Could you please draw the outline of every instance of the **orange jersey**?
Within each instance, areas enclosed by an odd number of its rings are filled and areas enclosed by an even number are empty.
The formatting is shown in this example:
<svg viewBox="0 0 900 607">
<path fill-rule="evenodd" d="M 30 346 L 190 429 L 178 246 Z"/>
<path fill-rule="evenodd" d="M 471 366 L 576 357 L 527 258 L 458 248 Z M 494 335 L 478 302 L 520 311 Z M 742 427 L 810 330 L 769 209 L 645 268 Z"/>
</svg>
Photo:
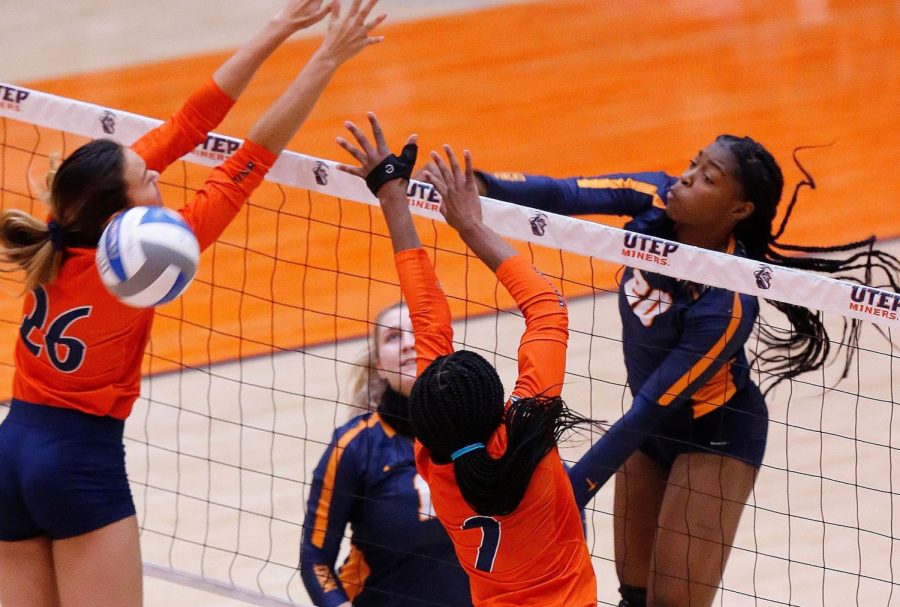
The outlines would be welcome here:
<svg viewBox="0 0 900 607">
<path fill-rule="evenodd" d="M 31 403 L 76 409 L 91 414 L 126 419 L 140 393 L 140 374 L 142 357 L 149 338 L 154 311 L 125 306 L 112 296 L 102 284 L 95 263 L 95 248 L 66 248 L 64 261 L 57 277 L 52 283 L 41 285 L 25 297 L 23 319 L 15 351 L 14 398 Z M 248 141 L 231 158 L 215 169 L 192 201 L 179 210 L 196 235 L 202 250 L 215 241 L 265 175 L 276 157 L 266 149 Z M 152 170 L 162 170 L 205 140 L 207 131 L 219 123 L 234 102 L 210 80 L 188 100 L 180 110 L 161 126 L 148 133 L 132 146 Z"/>
<path fill-rule="evenodd" d="M 597 599 L 596 580 L 571 486 L 556 447 L 538 464 L 520 505 L 509 515 L 485 517 L 474 511 L 460 494 L 452 464 L 436 464 L 425 447 L 416 442 L 416 461 L 419 472 L 429 484 L 435 513 L 451 537 L 458 558 L 470 579 L 473 602 L 478 607 L 508 607 L 528 605 L 547 607 L 595 607 Z M 516 256 L 503 261 L 496 274 L 515 300 L 527 322 L 518 353 L 519 373 L 512 398 L 543 394 L 549 396 L 559 395 L 564 375 L 567 340 L 567 315 L 564 300 L 524 257 Z M 408 301 L 416 339 L 418 373 L 439 356 L 453 352 L 449 309 L 430 262 L 422 248 L 399 252 L 395 257 L 403 293 Z M 494 458 L 505 452 L 507 441 L 505 426 L 499 426 L 486 448 Z"/>
</svg>

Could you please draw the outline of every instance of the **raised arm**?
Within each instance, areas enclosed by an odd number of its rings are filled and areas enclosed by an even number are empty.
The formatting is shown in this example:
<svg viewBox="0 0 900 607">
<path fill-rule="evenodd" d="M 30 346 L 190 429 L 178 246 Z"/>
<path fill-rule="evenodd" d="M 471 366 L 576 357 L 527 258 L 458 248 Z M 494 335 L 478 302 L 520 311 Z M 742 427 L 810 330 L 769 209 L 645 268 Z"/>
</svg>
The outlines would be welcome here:
<svg viewBox="0 0 900 607">
<path fill-rule="evenodd" d="M 224 163 L 215 169 L 195 199 L 180 211 L 194 230 L 202 249 L 216 240 L 252 192 L 260 183 L 277 156 L 303 123 L 338 67 L 368 46 L 381 41 L 383 37 L 369 37 L 370 31 L 385 19 L 384 14 L 366 21 L 377 0 L 368 0 L 363 6 L 360 0 L 353 0 L 345 17 L 341 16 L 339 0 L 332 0 L 327 31 L 319 48 L 282 95 L 256 122 L 251 128 L 247 139 L 238 151 Z"/>
<path fill-rule="evenodd" d="M 559 179 L 549 177 L 516 173 L 489 173 L 476 171 L 475 178 L 480 194 L 493 198 L 563 215 L 605 214 L 634 216 L 654 206 L 663 208 L 670 187 L 677 179 L 661 172 L 626 173 Z"/>
<path fill-rule="evenodd" d="M 269 21 L 250 41 L 243 45 L 217 69 L 213 76 L 194 92 L 178 111 L 162 125 L 144 135 L 132 147 L 146 162 L 149 169 L 160 171 L 204 141 L 209 131 L 215 128 L 224 118 L 266 58 L 291 35 L 321 20 L 332 9 L 330 4 L 323 5 L 323 0 L 288 0 L 283 9 Z"/>
<path fill-rule="evenodd" d="M 331 3 L 323 3 L 323 0 L 288 0 L 282 10 L 270 19 L 258 33 L 239 49 L 217 69 L 212 78 L 215 83 L 226 95 L 236 100 L 242 93 L 262 63 L 286 40 L 293 34 L 309 27 L 320 21 L 332 10 Z"/>
<path fill-rule="evenodd" d="M 449 225 L 455 229 L 463 240 L 482 261 L 495 273 L 503 262 L 516 254 L 515 250 L 483 222 L 481 204 L 475 180 L 471 157 L 469 150 L 464 150 L 465 170 L 461 168 L 451 147 L 445 144 L 444 149 L 447 156 L 447 162 L 436 152 L 431 153 L 432 163 L 423 175 L 424 179 L 435 186 L 442 199 L 441 210 Z"/>
<path fill-rule="evenodd" d="M 374 114 L 369 113 L 368 117 L 375 141 L 374 147 L 362 131 L 351 122 L 347 122 L 346 126 L 356 140 L 358 148 L 342 138 L 337 139 L 338 144 L 359 162 L 359 166 L 339 165 L 340 169 L 365 180 L 370 189 L 378 198 L 391 236 L 401 288 L 408 305 L 415 335 L 418 374 L 438 357 L 453 352 L 451 319 L 449 307 L 435 275 L 433 267 L 421 245 L 407 203 L 406 190 L 416 157 L 416 135 L 410 135 L 400 156 L 392 155 L 387 146 L 381 126 Z"/>
<path fill-rule="evenodd" d="M 564 377 L 568 332 L 567 306 L 564 299 L 551 283 L 533 267 L 528 259 L 520 255 L 492 229 L 484 223 L 471 157 L 468 151 L 464 151 L 465 167 L 461 168 L 450 146 L 444 146 L 447 162 L 434 152 L 429 167 L 423 174 L 424 179 L 433 184 L 442 198 L 441 211 L 449 223 L 473 251 L 495 274 L 516 302 L 525 319 L 526 329 L 521 339 L 518 353 L 519 373 L 513 395 L 520 397 L 528 397 L 536 395 L 555 396 L 560 394 Z"/>
<path fill-rule="evenodd" d="M 387 17 L 381 14 L 367 23 L 368 17 L 378 0 L 369 0 L 361 7 L 361 0 L 353 0 L 347 15 L 341 19 L 340 0 L 332 0 L 327 29 L 323 42 L 289 88 L 261 118 L 251 128 L 248 138 L 276 154 L 280 153 L 306 119 L 338 67 L 357 54 L 365 47 L 383 41 L 383 36 L 371 37 L 367 35 Z"/>
</svg>

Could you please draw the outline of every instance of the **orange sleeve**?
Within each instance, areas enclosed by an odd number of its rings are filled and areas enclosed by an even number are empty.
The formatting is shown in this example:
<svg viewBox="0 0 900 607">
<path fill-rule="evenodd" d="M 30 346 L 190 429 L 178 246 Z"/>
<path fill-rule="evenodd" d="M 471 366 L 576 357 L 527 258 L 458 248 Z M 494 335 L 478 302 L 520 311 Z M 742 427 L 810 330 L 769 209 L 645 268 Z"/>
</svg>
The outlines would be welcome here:
<svg viewBox="0 0 900 607">
<path fill-rule="evenodd" d="M 517 255 L 504 261 L 497 270 L 497 277 L 515 300 L 525 319 L 526 329 L 521 339 L 518 354 L 519 374 L 513 394 L 522 397 L 537 395 L 556 396 L 560 394 L 564 377 L 568 334 L 568 314 L 565 299 L 547 279 L 535 269 L 525 257 Z"/>
<path fill-rule="evenodd" d="M 196 235 L 201 249 L 204 250 L 216 240 L 241 209 L 242 205 L 259 185 L 277 158 L 271 151 L 247 139 L 238 150 L 225 162 L 212 170 L 202 189 L 197 192 L 193 200 L 179 210 Z"/>
<path fill-rule="evenodd" d="M 446 299 L 440 287 L 431 262 L 422 248 L 403 250 L 395 255 L 395 261 L 403 294 L 407 301 L 413 326 L 417 359 L 417 376 L 436 358 L 453 352 L 452 339 L 453 335 L 450 312 Z"/>
<path fill-rule="evenodd" d="M 149 169 L 162 172 L 168 166 L 206 140 L 207 133 L 218 125 L 224 118 L 235 102 L 217 86 L 211 77 L 197 90 L 193 93 L 179 110 L 161 125 L 147 133 L 130 147 L 145 160 Z"/>
</svg>

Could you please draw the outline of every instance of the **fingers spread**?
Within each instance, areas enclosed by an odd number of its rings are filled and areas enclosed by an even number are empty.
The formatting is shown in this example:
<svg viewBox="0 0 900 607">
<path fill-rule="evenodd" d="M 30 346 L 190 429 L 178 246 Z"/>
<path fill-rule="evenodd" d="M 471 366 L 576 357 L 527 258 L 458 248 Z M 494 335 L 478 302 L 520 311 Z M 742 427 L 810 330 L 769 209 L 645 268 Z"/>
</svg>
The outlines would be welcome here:
<svg viewBox="0 0 900 607">
<path fill-rule="evenodd" d="M 442 180 L 446 183 L 450 183 L 452 179 L 452 172 L 447 164 L 441 156 L 436 152 L 432 150 L 431 155 L 432 160 L 437 168 Z"/>
<path fill-rule="evenodd" d="M 382 128 L 376 116 L 373 112 L 368 112 L 367 116 L 370 123 L 377 148 L 379 152 L 389 153 Z"/>
<path fill-rule="evenodd" d="M 447 188 L 446 184 L 440 176 L 429 170 L 425 170 L 422 174 L 424 180 L 434 186 L 437 191 L 443 198 L 447 192 Z"/>
<path fill-rule="evenodd" d="M 467 185 L 475 183 L 474 169 L 470 151 L 466 149 L 463 151 L 465 162 L 465 169 L 466 181 Z"/>
<path fill-rule="evenodd" d="M 369 22 L 364 25 L 364 29 L 366 33 L 370 32 L 372 30 L 383 22 L 384 22 L 387 17 L 387 14 L 379 14 L 376 18 Z"/>
<path fill-rule="evenodd" d="M 354 136 L 365 154 L 370 156 L 374 155 L 375 151 L 365 134 L 351 121 L 345 122 L 345 126 Z"/>
<path fill-rule="evenodd" d="M 364 171 L 360 167 L 350 166 L 351 165 L 338 164 L 337 167 L 338 170 L 348 173 L 361 178 L 365 179 L 366 175 Z"/>
<path fill-rule="evenodd" d="M 350 154 L 358 161 L 362 164 L 365 164 L 366 159 L 366 155 L 361 151 L 356 148 L 344 139 L 340 137 L 336 139 L 338 145 Z"/>
<path fill-rule="evenodd" d="M 363 7 L 360 11 L 359 15 L 360 15 L 361 20 L 365 20 L 368 16 L 376 4 L 377 4 L 378 0 L 369 0 Z M 359 5 L 359 1 L 355 0 L 357 5 Z"/>
<path fill-rule="evenodd" d="M 452 149 L 449 145 L 445 144 L 444 146 L 444 150 L 447 155 L 452 173 L 454 177 L 460 174 L 461 170 L 455 154 Z"/>
</svg>

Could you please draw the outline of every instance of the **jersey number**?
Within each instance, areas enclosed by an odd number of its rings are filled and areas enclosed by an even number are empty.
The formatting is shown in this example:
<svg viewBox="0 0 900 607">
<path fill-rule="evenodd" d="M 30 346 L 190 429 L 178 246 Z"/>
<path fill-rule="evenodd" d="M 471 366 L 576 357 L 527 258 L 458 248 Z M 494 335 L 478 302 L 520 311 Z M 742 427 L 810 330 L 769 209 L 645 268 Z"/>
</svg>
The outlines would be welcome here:
<svg viewBox="0 0 900 607">
<path fill-rule="evenodd" d="M 67 310 L 55 318 L 44 333 L 44 343 L 49 360 L 54 367 L 63 373 L 72 373 L 80 367 L 84 360 L 86 346 L 82 340 L 64 334 L 65 330 L 74 322 L 91 314 L 91 306 L 85 306 Z M 33 292 L 35 303 L 34 309 L 23 319 L 20 329 L 20 335 L 26 347 L 37 358 L 45 347 L 29 339 L 33 328 L 43 332 L 49 308 L 49 298 L 43 286 L 39 286 Z"/>
<path fill-rule="evenodd" d="M 479 547 L 475 566 L 479 570 L 487 572 L 491 572 L 493 567 L 495 557 L 499 547 L 501 531 L 500 526 L 500 522 L 496 518 L 485 516 L 474 516 L 465 520 L 462 526 L 462 530 L 480 528 L 482 533 L 482 539 Z"/>
<path fill-rule="evenodd" d="M 671 308 L 673 301 L 672 295 L 662 290 L 652 288 L 643 275 L 640 270 L 635 269 L 632 277 L 624 286 L 626 297 L 632 310 L 644 326 L 649 327 L 657 316 L 663 314 Z"/>
</svg>

